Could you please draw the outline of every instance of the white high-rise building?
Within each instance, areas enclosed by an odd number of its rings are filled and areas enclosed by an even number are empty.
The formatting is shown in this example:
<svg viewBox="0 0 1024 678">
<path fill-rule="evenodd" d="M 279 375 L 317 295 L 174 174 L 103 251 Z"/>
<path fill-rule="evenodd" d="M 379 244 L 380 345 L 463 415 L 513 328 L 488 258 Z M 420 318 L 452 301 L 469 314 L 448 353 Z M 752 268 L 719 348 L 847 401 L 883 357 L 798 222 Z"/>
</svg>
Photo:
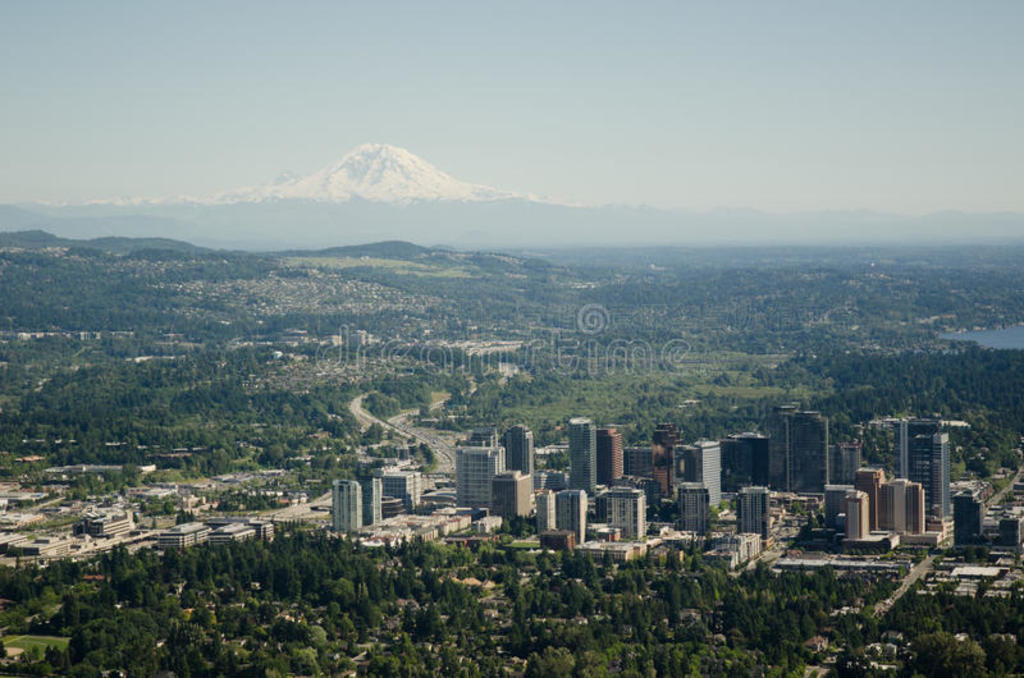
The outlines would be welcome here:
<svg viewBox="0 0 1024 678">
<path fill-rule="evenodd" d="M 382 498 L 383 496 L 381 478 L 372 477 L 360 481 L 362 498 L 362 525 L 368 526 L 382 522 Z"/>
<path fill-rule="evenodd" d="M 611 526 L 620 529 L 623 539 L 640 540 L 646 536 L 646 497 L 644 492 L 638 489 L 623 487 L 613 489 L 606 494 L 608 517 L 608 521 Z"/>
<path fill-rule="evenodd" d="M 586 539 L 587 516 L 588 505 L 586 491 L 577 489 L 562 490 L 556 494 L 556 525 L 559 530 L 574 531 L 577 544 L 582 544 Z"/>
<path fill-rule="evenodd" d="M 717 507 L 721 501 L 721 449 L 718 441 L 706 440 L 700 440 L 689 446 L 683 446 L 682 450 L 683 454 L 684 474 L 685 481 L 690 482 L 703 483 L 709 493 L 709 501 L 711 506 Z"/>
<path fill-rule="evenodd" d="M 760 535 L 761 539 L 766 540 L 770 537 L 770 497 L 768 488 L 760 486 L 750 486 L 741 488 L 738 494 L 738 533 L 752 533 Z"/>
<path fill-rule="evenodd" d="M 854 489 L 847 492 L 846 497 L 846 538 L 852 540 L 863 540 L 870 534 L 870 502 L 868 494 L 861 490 Z"/>
<path fill-rule="evenodd" d="M 362 494 L 359 482 L 352 480 L 334 480 L 332 490 L 332 521 L 334 530 L 338 532 L 357 532 L 362 526 Z"/>
<path fill-rule="evenodd" d="M 680 515 L 680 529 L 702 535 L 708 532 L 710 524 L 710 502 L 708 489 L 703 483 L 689 482 L 684 482 L 679 484 L 677 492 Z"/>
<path fill-rule="evenodd" d="M 536 525 L 538 534 L 557 529 L 557 520 L 555 492 L 546 489 L 536 492 L 536 508 L 537 512 L 536 521 Z"/>
</svg>

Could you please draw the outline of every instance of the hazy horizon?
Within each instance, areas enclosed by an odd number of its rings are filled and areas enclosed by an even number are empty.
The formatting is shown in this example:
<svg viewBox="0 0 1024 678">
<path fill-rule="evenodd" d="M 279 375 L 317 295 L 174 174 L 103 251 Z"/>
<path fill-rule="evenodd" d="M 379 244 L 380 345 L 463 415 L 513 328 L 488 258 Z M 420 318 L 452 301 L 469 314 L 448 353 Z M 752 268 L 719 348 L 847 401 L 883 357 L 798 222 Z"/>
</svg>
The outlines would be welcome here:
<svg viewBox="0 0 1024 678">
<path fill-rule="evenodd" d="M 406 148 L 459 180 L 581 205 L 641 205 L 688 211 L 748 209 L 774 214 L 859 211 L 899 214 L 1024 212 L 1023 92 L 1016 86 L 1024 56 L 1024 4 L 997 1 L 980 7 L 946 3 L 860 3 L 848 7 L 815 3 L 650 3 L 641 8 L 605 3 L 486 7 L 467 3 L 362 5 L 242 3 L 153 5 L 9 2 L 0 6 L 0 83 L 6 94 L 0 114 L 0 203 L 81 202 L 118 197 L 203 196 L 272 182 L 283 170 L 305 176 L 333 163 L 349 150 L 369 140 Z"/>
</svg>

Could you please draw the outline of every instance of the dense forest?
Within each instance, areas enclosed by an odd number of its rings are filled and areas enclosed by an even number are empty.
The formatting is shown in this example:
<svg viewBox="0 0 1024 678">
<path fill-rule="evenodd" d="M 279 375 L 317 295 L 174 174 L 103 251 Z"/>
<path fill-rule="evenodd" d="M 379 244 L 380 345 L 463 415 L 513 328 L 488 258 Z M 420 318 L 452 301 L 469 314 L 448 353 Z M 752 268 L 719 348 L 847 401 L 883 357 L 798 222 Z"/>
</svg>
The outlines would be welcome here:
<svg viewBox="0 0 1024 678">
<path fill-rule="evenodd" d="M 88 563 L 61 562 L 44 569 L 0 569 L 0 595 L 10 601 L 0 615 L 8 631 L 71 636 L 66 653 L 50 652 L 34 666 L 34 672 L 89 676 L 120 667 L 131 676 L 148 676 L 163 668 L 182 676 L 251 676 L 332 673 L 352 667 L 357 657 L 366 675 L 504 675 L 504 667 L 518 664 L 529 676 L 606 675 L 613 665 L 619 675 L 751 675 L 798 675 L 811 655 L 802 643 L 830 623 L 832 610 L 878 599 L 890 589 L 861 579 L 837 579 L 833 573 L 773 575 L 762 567 L 736 578 L 700 563 L 700 554 L 675 551 L 622 566 L 594 562 L 584 554 L 533 554 L 488 547 L 474 553 L 462 547 L 417 543 L 395 550 L 361 551 L 348 542 L 299 532 L 274 540 L 156 553 L 118 550 Z M 861 617 L 843 621 L 841 633 L 859 637 Z"/>
</svg>

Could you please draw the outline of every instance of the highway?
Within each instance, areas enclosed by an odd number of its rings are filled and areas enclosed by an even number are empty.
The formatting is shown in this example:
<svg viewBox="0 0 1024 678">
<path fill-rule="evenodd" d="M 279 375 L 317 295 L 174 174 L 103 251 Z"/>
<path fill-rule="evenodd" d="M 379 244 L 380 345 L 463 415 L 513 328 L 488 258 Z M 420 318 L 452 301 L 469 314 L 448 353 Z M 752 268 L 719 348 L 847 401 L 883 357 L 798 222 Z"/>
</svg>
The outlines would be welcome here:
<svg viewBox="0 0 1024 678">
<path fill-rule="evenodd" d="M 440 433 L 434 430 L 414 426 L 409 423 L 409 418 L 416 411 L 407 411 L 390 418 L 386 421 L 378 418 L 363 408 L 362 403 L 364 396 L 360 395 L 352 400 L 349 404 L 349 409 L 364 431 L 374 424 L 380 425 L 383 429 L 393 431 L 406 440 L 413 440 L 427 445 L 434 452 L 437 463 L 437 471 L 441 473 L 453 474 L 455 469 L 455 446 Z"/>
<path fill-rule="evenodd" d="M 330 507 L 332 498 L 331 491 L 305 503 L 298 503 L 266 513 L 253 515 L 252 518 L 271 519 L 278 522 L 303 520 L 312 518 L 329 519 L 329 513 L 314 510 L 318 507 Z"/>
</svg>

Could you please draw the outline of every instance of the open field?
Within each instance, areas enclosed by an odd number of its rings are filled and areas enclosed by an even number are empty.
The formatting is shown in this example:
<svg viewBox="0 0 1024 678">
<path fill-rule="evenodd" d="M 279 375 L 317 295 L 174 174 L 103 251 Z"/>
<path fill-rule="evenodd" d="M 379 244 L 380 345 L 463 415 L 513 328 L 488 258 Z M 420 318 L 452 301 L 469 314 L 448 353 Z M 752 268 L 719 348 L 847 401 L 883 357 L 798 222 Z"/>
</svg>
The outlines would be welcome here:
<svg viewBox="0 0 1024 678">
<path fill-rule="evenodd" d="M 67 648 L 70 639 L 66 637 L 33 635 L 16 635 L 3 638 L 4 645 L 9 654 L 20 654 L 21 651 L 26 651 L 34 647 L 44 651 L 49 647 L 54 647 L 62 651 Z M 12 649 L 20 651 L 18 652 L 12 652 Z"/>
</svg>

